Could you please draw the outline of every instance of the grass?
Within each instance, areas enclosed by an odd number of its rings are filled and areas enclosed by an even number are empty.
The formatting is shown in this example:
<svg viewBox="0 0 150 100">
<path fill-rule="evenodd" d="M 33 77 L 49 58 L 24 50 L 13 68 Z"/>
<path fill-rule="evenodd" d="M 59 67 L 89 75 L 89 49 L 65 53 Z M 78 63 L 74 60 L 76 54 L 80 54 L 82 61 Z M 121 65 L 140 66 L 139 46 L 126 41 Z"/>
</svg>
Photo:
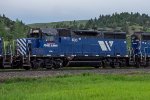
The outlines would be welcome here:
<svg viewBox="0 0 150 100">
<path fill-rule="evenodd" d="M 85 74 L 72 76 L 65 75 L 63 76 L 40 78 L 34 78 L 26 79 L 28 78 L 20 79 L 21 78 L 7 80 L 2 83 L 0 83 L 0 100 L 148 100 L 150 97 L 150 74 L 142 74 L 134 75 L 136 74 L 130 75 L 104 75 L 88 74 L 89 73 Z"/>
</svg>

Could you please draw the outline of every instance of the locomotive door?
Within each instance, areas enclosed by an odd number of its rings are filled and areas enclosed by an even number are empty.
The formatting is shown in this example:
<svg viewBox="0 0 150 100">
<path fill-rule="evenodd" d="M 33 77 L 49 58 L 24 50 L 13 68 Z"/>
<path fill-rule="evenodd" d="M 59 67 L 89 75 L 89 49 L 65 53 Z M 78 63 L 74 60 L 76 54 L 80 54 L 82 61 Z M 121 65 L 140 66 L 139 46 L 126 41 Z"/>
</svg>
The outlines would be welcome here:
<svg viewBox="0 0 150 100">
<path fill-rule="evenodd" d="M 60 55 L 65 55 L 70 56 L 72 53 L 72 47 L 71 38 L 69 37 L 59 37 L 59 45 Z"/>
<path fill-rule="evenodd" d="M 126 46 L 127 48 L 126 44 L 126 40 L 118 40 L 120 39 L 114 41 L 114 48 L 111 49 L 114 49 L 114 56 L 125 56 L 126 54 L 127 49 Z"/>
<path fill-rule="evenodd" d="M 150 56 L 150 42 L 147 42 L 147 46 L 144 47 L 144 54 L 145 52 L 144 56 L 147 57 L 145 56 Z"/>
<path fill-rule="evenodd" d="M 72 54 L 77 56 L 81 56 L 83 53 L 83 45 L 82 40 L 83 42 L 82 38 L 78 37 L 72 37 L 72 41 L 71 39 L 72 45 Z"/>
</svg>

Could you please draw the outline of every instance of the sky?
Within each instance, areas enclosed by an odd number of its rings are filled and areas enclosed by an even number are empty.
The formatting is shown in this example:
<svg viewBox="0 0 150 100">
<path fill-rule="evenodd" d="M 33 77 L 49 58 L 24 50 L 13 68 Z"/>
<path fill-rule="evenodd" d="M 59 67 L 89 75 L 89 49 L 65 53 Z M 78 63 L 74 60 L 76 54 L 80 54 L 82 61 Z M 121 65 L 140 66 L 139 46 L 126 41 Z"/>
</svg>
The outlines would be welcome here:
<svg viewBox="0 0 150 100">
<path fill-rule="evenodd" d="M 18 19 L 23 21 L 25 24 L 38 23 L 44 23 L 62 21 L 80 20 L 84 20 L 97 17 L 101 14 L 107 15 L 105 14 L 111 14 L 117 12 L 117 13 L 126 12 L 134 12 L 145 13 L 150 15 L 150 0 L 0 0 L 0 13 L 1 15 L 4 14 L 11 19 L 14 20 Z"/>
</svg>

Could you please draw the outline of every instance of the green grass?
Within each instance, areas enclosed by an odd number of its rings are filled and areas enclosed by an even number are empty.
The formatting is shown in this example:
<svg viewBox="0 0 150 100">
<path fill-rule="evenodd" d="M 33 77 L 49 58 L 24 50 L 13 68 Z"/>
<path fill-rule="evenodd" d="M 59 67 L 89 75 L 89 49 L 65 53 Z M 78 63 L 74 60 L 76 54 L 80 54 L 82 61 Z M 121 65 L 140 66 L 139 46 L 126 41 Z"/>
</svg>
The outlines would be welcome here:
<svg viewBox="0 0 150 100">
<path fill-rule="evenodd" d="M 68 76 L 68 75 L 53 77 L 42 78 L 24 79 L 12 79 L 5 81 L 2 83 L 0 83 L 0 100 L 148 100 L 150 97 L 150 74 L 126 75 L 103 75 L 85 74 L 81 74 L 83 75 Z"/>
</svg>

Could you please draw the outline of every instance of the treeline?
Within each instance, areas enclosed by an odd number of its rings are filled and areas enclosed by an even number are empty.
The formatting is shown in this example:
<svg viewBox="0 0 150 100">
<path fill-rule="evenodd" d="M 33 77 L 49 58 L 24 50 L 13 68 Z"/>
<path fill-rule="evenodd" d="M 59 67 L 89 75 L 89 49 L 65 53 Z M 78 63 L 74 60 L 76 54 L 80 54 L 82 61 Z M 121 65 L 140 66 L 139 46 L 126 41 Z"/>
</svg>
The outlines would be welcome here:
<svg viewBox="0 0 150 100">
<path fill-rule="evenodd" d="M 135 30 L 137 26 L 139 28 L 141 29 L 137 31 L 149 31 L 150 33 L 150 17 L 148 14 L 132 13 L 124 12 L 122 13 L 115 13 L 111 15 L 101 15 L 98 17 L 92 18 L 89 20 L 75 21 L 67 21 L 55 23 L 53 23 L 49 26 L 42 24 L 44 27 L 61 28 L 79 29 L 87 29 L 102 30 L 106 30 L 109 28 L 110 28 L 115 31 L 125 31 L 129 33 L 128 31 Z M 3 14 L 4 15 L 0 15 L 0 37 L 3 37 L 8 40 L 22 37 L 26 37 L 26 34 L 29 28 L 28 26 L 27 26 L 21 21 L 17 19 L 15 20 L 17 21 L 13 21 L 8 18 Z M 36 27 L 36 24 L 35 25 Z"/>
<path fill-rule="evenodd" d="M 140 30 L 145 31 L 147 31 L 150 26 L 150 16 L 148 14 L 132 13 L 134 12 L 128 13 L 129 12 L 125 12 L 121 13 L 115 13 L 111 15 L 100 15 L 97 19 L 96 16 L 93 20 L 92 18 L 89 20 L 84 24 L 78 22 L 78 23 L 75 21 L 69 23 L 71 24 L 60 23 L 54 26 L 54 27 L 59 28 L 63 28 L 80 29 L 100 29 L 108 27 L 108 28 L 117 29 L 115 28 L 120 27 L 122 31 L 127 31 L 128 26 L 132 26 L 134 25 L 140 26 L 144 27 Z"/>
<path fill-rule="evenodd" d="M 127 26 L 137 25 L 145 27 L 143 28 L 143 32 L 145 30 L 146 32 L 146 28 L 150 27 L 150 16 L 148 14 L 132 13 L 125 12 L 123 13 L 119 13 L 121 14 L 115 13 L 111 15 L 100 15 L 99 18 L 91 19 L 88 21 L 85 27 L 86 28 L 92 28 L 96 29 L 100 27 L 107 27 L 111 28 L 122 27 L 122 28 L 124 31 Z"/>
<path fill-rule="evenodd" d="M 82 22 L 84 21 L 77 21 L 73 20 L 75 21 L 63 22 L 54 23 L 56 24 L 51 26 L 54 28 L 64 28 L 77 29 L 85 29 L 85 25 L 87 21 Z"/>
<path fill-rule="evenodd" d="M 0 37 L 2 37 L 8 40 L 15 39 L 16 38 L 25 37 L 26 35 L 27 30 L 28 32 L 29 27 L 27 26 L 21 21 L 17 19 L 15 20 L 17 21 L 13 21 L 11 20 L 3 14 L 4 15 L 0 15 Z"/>
</svg>

